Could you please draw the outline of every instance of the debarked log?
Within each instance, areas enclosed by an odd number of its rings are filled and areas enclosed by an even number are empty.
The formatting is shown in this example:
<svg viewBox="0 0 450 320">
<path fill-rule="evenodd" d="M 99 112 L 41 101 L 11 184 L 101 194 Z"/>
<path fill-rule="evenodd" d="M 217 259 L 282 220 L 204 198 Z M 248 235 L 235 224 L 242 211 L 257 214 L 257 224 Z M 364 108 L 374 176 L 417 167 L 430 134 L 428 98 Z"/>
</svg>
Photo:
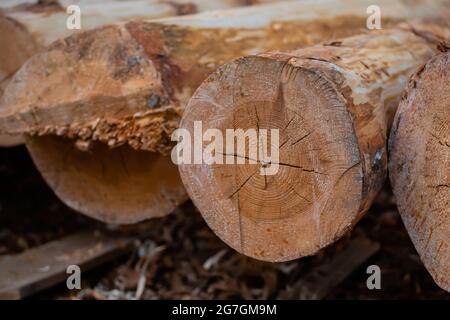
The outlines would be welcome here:
<svg viewBox="0 0 450 320">
<path fill-rule="evenodd" d="M 240 0 L 231 1 L 223 0 L 192 0 L 188 1 L 178 0 L 149 0 L 145 1 L 135 0 L 122 1 L 118 0 L 104 0 L 100 1 L 84 0 L 44 0 L 34 1 L 15 0 L 0 3 L 0 63 L 0 96 L 15 72 L 32 56 L 56 40 L 70 35 L 77 32 L 121 21 L 152 19 L 189 14 L 211 10 L 226 9 L 255 3 L 275 2 L 279 0 L 262 0 L 251 2 Z M 66 24 L 69 19 L 70 14 L 66 10 L 71 5 L 77 5 L 79 9 L 80 30 L 67 27 Z M 2 135 L 0 139 L 0 146 L 12 146 L 24 142 L 21 136 Z"/>
<path fill-rule="evenodd" d="M 56 42 L 29 60 L 14 77 L 0 103 L 0 133 L 27 133 L 30 137 L 28 147 L 40 171 L 58 196 L 70 206 L 86 214 L 108 222 L 129 223 L 171 212 L 170 208 L 187 198 L 180 179 L 167 190 L 150 170 L 128 170 L 128 161 L 146 163 L 148 156 L 141 151 L 155 152 L 151 159 L 170 161 L 168 154 L 174 144 L 170 139 L 172 131 L 177 128 L 186 103 L 200 83 L 218 66 L 240 56 L 276 49 L 288 50 L 324 41 L 332 42 L 336 38 L 366 31 L 367 8 L 371 1 L 339 0 L 328 0 L 320 2 L 296 1 L 147 22 L 133 22 L 117 24 L 78 34 Z M 383 27 L 414 17 L 427 17 L 446 10 L 445 2 L 425 1 L 385 1 L 378 2 L 384 9 Z M 132 179 L 135 173 L 139 179 L 151 181 L 157 190 L 170 200 L 170 205 L 160 204 L 154 206 L 154 194 L 143 187 L 127 193 L 127 201 L 121 201 L 124 185 L 112 182 L 119 178 L 109 178 L 111 170 L 99 171 L 92 176 L 92 163 L 103 163 L 103 167 L 122 168 L 120 179 Z M 121 156 L 112 157 L 106 152 L 95 152 L 100 148 L 119 148 Z M 165 170 L 176 172 L 176 166 L 168 163 Z M 88 191 L 101 189 L 105 197 Z M 89 156 L 73 156 L 86 151 Z M 72 156 L 65 156 L 68 149 Z M 136 161 L 142 155 L 142 161 Z"/>
<path fill-rule="evenodd" d="M 120 21 L 124 21 L 161 18 L 180 15 L 191 14 L 211 10 L 225 9 L 242 6 L 252 3 L 275 2 L 279 0 L 262 0 L 251 2 L 246 1 L 204 0 L 177 1 L 159 0 L 130 0 L 126 1 L 116 0 L 104 0 L 100 1 L 84 0 L 39 0 L 27 2 L 22 0 L 0 3 L 0 39 L 2 39 L 2 46 L 0 64 L 0 81 L 17 71 L 25 61 L 39 50 L 58 39 L 66 37 L 73 33 Z M 70 14 L 66 10 L 71 4 L 80 7 L 80 29 L 72 29 L 66 26 Z"/>
<path fill-rule="evenodd" d="M 399 105 L 389 139 L 389 174 L 391 182 L 401 216 L 411 238 L 424 264 L 438 285 L 445 290 L 450 291 L 450 91 L 450 51 L 439 55 L 430 60 L 416 73 L 412 77 Z"/>
<path fill-rule="evenodd" d="M 226 148 L 216 148 L 215 136 L 201 151 L 207 150 L 214 160 L 209 164 L 180 164 L 182 179 L 190 196 L 208 224 L 219 237 L 236 250 L 251 257 L 272 262 L 290 260 L 313 254 L 341 237 L 354 226 L 369 208 L 385 180 L 387 169 L 386 140 L 390 117 L 394 112 L 409 76 L 437 52 L 437 43 L 450 38 L 449 18 L 412 22 L 395 28 L 342 39 L 335 42 L 292 51 L 267 53 L 241 58 L 221 67 L 202 84 L 191 99 L 184 113 L 180 127 L 193 135 L 197 121 L 201 121 L 203 131 L 219 129 L 222 133 L 229 129 L 255 130 L 257 139 L 246 138 L 242 148 L 225 141 Z M 235 161 L 225 162 L 213 156 L 221 153 Z M 258 146 L 259 151 L 250 156 L 251 144 Z M 269 135 L 257 135 L 264 130 L 276 130 Z"/>
</svg>

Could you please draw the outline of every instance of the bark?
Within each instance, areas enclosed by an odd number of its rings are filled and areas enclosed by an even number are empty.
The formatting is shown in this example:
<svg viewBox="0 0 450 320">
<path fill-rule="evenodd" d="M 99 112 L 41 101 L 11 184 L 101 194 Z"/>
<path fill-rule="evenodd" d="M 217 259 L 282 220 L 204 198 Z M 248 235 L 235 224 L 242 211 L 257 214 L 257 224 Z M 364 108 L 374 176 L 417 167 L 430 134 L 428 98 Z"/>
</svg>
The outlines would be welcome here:
<svg viewBox="0 0 450 320">
<path fill-rule="evenodd" d="M 390 180 L 396 198 L 399 211 L 410 236 L 422 260 L 438 285 L 445 290 L 450 291 L 450 97 L 449 86 L 450 52 L 436 56 L 424 65 L 417 73 L 412 76 L 398 109 L 390 136 L 389 145 L 390 154 L 389 163 Z"/>
<path fill-rule="evenodd" d="M 227 129 L 279 129 L 279 158 L 268 163 L 267 159 L 249 157 L 249 147 L 240 153 L 235 150 L 217 151 L 236 159 L 246 159 L 245 164 L 219 164 L 207 165 L 185 164 L 180 166 L 181 176 L 189 194 L 209 225 L 221 239 L 239 252 L 258 259 L 270 261 L 284 261 L 314 254 L 348 232 L 368 209 L 385 180 L 387 170 L 386 139 L 389 117 L 393 113 L 409 76 L 422 64 L 436 53 L 439 41 L 450 38 L 449 19 L 444 18 L 431 21 L 406 24 L 401 27 L 343 39 L 330 43 L 293 51 L 268 53 L 241 58 L 220 68 L 201 85 L 192 98 L 184 114 L 181 127 L 193 133 L 194 121 L 202 121 L 203 131 L 215 127 L 223 132 Z M 263 174 L 271 165 L 279 165 L 278 173 L 268 176 Z M 249 160 L 258 160 L 253 165 Z"/>
<path fill-rule="evenodd" d="M 171 196 L 175 191 L 159 187 L 170 203 L 164 210 L 149 199 L 154 196 L 144 188 L 127 193 L 128 203 L 113 200 L 123 193 L 123 186 L 110 183 L 109 174 L 92 175 L 91 162 L 103 163 L 116 169 L 118 165 L 109 163 L 117 160 L 104 153 L 95 152 L 97 144 L 105 144 L 110 148 L 123 148 L 122 157 L 126 162 L 133 149 L 159 153 L 158 157 L 170 161 L 167 155 L 172 146 L 170 135 L 178 125 L 185 105 L 198 85 L 218 66 L 236 57 L 274 49 L 293 49 L 325 40 L 332 41 L 335 37 L 358 33 L 366 30 L 367 7 L 371 1 L 341 0 L 327 0 L 319 3 L 307 1 L 285 2 L 271 5 L 148 22 L 134 22 L 118 24 L 93 30 L 56 42 L 43 52 L 35 56 L 18 72 L 1 101 L 0 133 L 26 133 L 30 135 L 29 150 L 47 182 L 64 202 L 88 215 L 107 221 L 121 223 L 133 222 L 167 213 L 186 197 L 183 187 L 177 175 L 173 175 L 177 193 L 184 197 Z M 379 1 L 384 13 L 383 27 L 414 17 L 426 17 L 445 10 L 447 2 L 423 1 L 386 1 Z M 54 145 L 67 144 L 66 150 L 77 153 L 87 150 L 91 158 L 85 161 L 61 156 L 62 152 Z M 160 182 L 147 170 L 135 170 L 135 174 L 159 186 Z M 78 190 L 96 189 L 100 185 L 103 193 L 111 195 L 107 198 L 96 194 L 82 195 Z M 65 169 L 73 166 L 77 172 Z M 126 179 L 127 175 L 123 174 L 119 179 Z M 135 203 L 143 203 L 138 208 Z M 85 171 L 86 175 L 76 174 Z"/>
<path fill-rule="evenodd" d="M 169 0 L 147 0 L 143 1 L 133 0 L 126 1 L 112 0 L 95 1 L 89 0 L 52 0 L 28 1 L 19 0 L 15 1 L 8 1 L 0 3 L 0 35 L 2 49 L 0 53 L 0 90 L 2 91 L 8 81 L 17 70 L 32 56 L 56 40 L 78 32 L 78 30 L 71 30 L 66 27 L 66 21 L 69 15 L 65 11 L 70 4 L 77 4 L 81 10 L 81 26 L 84 30 L 121 21 L 152 19 L 195 13 L 215 9 L 225 9 L 254 3 L 273 2 L 278 0 L 262 0 L 250 2 L 243 0 L 228 1 L 224 0 Z M 13 136 L 0 136 L 0 146 L 10 146 L 24 140 Z"/>
</svg>

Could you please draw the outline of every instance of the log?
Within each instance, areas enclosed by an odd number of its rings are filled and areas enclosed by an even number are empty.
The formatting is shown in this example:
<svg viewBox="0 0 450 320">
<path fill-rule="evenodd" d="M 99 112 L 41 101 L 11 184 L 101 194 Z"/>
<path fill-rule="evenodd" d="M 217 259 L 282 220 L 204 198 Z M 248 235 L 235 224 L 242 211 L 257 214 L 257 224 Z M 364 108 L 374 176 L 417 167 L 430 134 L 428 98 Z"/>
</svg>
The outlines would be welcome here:
<svg viewBox="0 0 450 320">
<path fill-rule="evenodd" d="M 186 103 L 199 84 L 218 66 L 234 58 L 252 53 L 276 49 L 291 49 L 366 31 L 366 10 L 371 1 L 341 0 L 326 0 L 321 2 L 307 1 L 290 2 L 148 22 L 121 23 L 73 36 L 53 44 L 43 52 L 35 56 L 17 73 L 0 103 L 0 133 L 29 133 L 28 148 L 39 170 L 60 199 L 73 208 L 95 218 L 114 223 L 131 223 L 168 213 L 187 197 L 176 168 L 168 157 L 173 144 L 170 140 L 171 133 L 177 128 Z M 383 21 L 384 27 L 412 17 L 426 17 L 445 10 L 446 6 L 438 2 L 422 0 L 409 3 L 385 0 L 379 2 L 386 12 Z M 155 170 L 166 177 L 162 183 L 154 174 Z M 115 155 L 109 154 L 106 147 L 114 149 Z"/>
<path fill-rule="evenodd" d="M 360 267 L 380 250 L 380 244 L 369 239 L 364 236 L 358 236 L 348 241 L 341 250 L 335 250 L 330 257 L 307 273 L 294 283 L 290 285 L 290 289 L 283 299 L 290 300 L 321 300 L 326 298 L 337 287 L 349 277 Z"/>
<path fill-rule="evenodd" d="M 449 85 L 450 51 L 436 56 L 424 65 L 411 79 L 399 105 L 389 139 L 389 172 L 391 182 L 401 216 L 411 238 L 424 264 L 438 285 L 443 289 L 450 292 L 450 98 Z"/>
<path fill-rule="evenodd" d="M 139 238 L 135 237 L 117 234 L 108 234 L 95 230 L 83 230 L 76 233 L 31 249 L 16 255 L 0 256 L 0 300 L 16 300 L 25 298 L 63 282 L 71 275 L 66 272 L 69 266 L 78 265 L 83 273 L 108 262 L 112 261 L 131 251 L 134 243 Z"/>
<path fill-rule="evenodd" d="M 270 136 L 266 145 L 279 149 L 279 157 L 265 147 L 261 136 L 245 140 L 245 147 L 238 151 L 223 138 L 227 149 L 215 147 L 216 154 L 227 156 L 222 165 L 217 161 L 212 164 L 180 164 L 181 176 L 188 193 L 208 224 L 219 237 L 237 251 L 253 258 L 274 262 L 291 260 L 313 254 L 341 237 L 354 226 L 369 208 L 385 180 L 387 169 L 386 139 L 389 117 L 395 107 L 410 75 L 422 64 L 437 52 L 436 45 L 441 40 L 450 38 L 449 18 L 445 17 L 424 22 L 412 22 L 399 27 L 342 39 L 335 42 L 287 52 L 275 52 L 243 57 L 221 67 L 203 82 L 191 99 L 184 113 L 180 127 L 195 136 L 194 123 L 201 120 L 203 130 L 218 129 L 222 134 L 227 129 L 255 130 L 258 134 L 263 129 L 279 131 L 279 142 Z M 249 153 L 252 143 L 258 146 L 259 155 Z M 209 142 L 203 145 L 203 151 L 209 146 Z M 265 174 L 270 169 L 271 175 Z"/>
<path fill-rule="evenodd" d="M 222 0 L 207 1 L 203 0 L 130 0 L 126 1 L 114 0 L 95 1 L 89 0 L 47 0 L 31 1 L 15 0 L 0 3 L 0 36 L 2 49 L 0 53 L 0 95 L 12 76 L 23 64 L 27 60 L 46 46 L 58 39 L 66 37 L 79 31 L 66 28 L 66 21 L 69 16 L 66 12 L 66 8 L 70 5 L 75 4 L 81 8 L 81 24 L 82 30 L 91 29 L 99 26 L 121 21 L 127 21 L 139 19 L 153 19 L 194 13 L 217 9 L 224 9 L 257 3 L 274 2 L 279 0 L 258 0 L 254 1 L 236 0 L 232 1 Z M 0 138 L 0 146 L 13 146 L 23 142 L 23 138 L 7 135 Z"/>
<path fill-rule="evenodd" d="M 20 145 L 24 143 L 24 139 L 23 135 L 19 134 L 0 134 L 0 147 L 11 147 Z M 6 87 L 12 78 L 12 76 L 10 76 L 0 81 L 0 99 L 4 92 Z"/>
</svg>

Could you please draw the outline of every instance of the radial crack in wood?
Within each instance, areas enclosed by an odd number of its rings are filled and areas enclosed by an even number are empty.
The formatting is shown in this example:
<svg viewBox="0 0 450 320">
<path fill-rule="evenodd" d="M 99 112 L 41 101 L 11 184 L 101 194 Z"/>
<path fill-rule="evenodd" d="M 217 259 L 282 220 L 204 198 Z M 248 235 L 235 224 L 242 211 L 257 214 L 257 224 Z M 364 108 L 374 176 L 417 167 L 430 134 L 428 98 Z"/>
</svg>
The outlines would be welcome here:
<svg viewBox="0 0 450 320">
<path fill-rule="evenodd" d="M 2 51 L 0 49 L 0 96 L 16 71 L 31 57 L 58 39 L 93 28 L 122 21 L 154 19 L 189 14 L 211 10 L 226 9 L 259 3 L 277 2 L 279 0 L 258 0 L 254 2 L 221 0 L 149 0 L 145 1 L 131 0 L 126 1 L 114 0 L 105 0 L 101 1 L 83 0 L 36 1 L 26 2 L 21 0 L 3 1 L 0 5 L 0 35 Z M 77 5 L 80 9 L 81 30 L 68 28 L 66 24 L 70 15 L 65 10 L 71 5 Z M 23 138 L 19 135 L 10 135 L 2 134 L 0 138 L 0 146 L 12 146 L 23 143 Z"/>
</svg>

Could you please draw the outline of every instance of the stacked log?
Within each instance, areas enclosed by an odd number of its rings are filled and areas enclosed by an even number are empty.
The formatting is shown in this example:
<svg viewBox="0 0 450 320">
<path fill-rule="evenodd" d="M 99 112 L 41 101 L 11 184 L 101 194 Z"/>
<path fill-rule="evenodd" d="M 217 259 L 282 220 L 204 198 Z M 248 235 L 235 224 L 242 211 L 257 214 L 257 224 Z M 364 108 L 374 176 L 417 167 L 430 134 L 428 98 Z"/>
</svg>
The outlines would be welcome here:
<svg viewBox="0 0 450 320">
<path fill-rule="evenodd" d="M 396 114 L 389 141 L 389 167 L 390 179 L 401 216 L 411 238 L 422 260 L 438 285 L 445 290 L 450 291 L 450 113 L 449 73 L 450 69 L 450 52 L 436 56 L 424 65 L 418 72 L 413 75 L 403 96 Z"/>
<path fill-rule="evenodd" d="M 171 133 L 177 128 L 186 103 L 199 84 L 218 66 L 240 56 L 276 49 L 288 50 L 324 41 L 332 43 L 335 38 L 367 31 L 366 25 L 368 1 L 342 0 L 328 0 L 317 3 L 307 1 L 291 2 L 148 22 L 133 22 L 117 24 L 82 33 L 54 43 L 43 52 L 36 55 L 16 74 L 1 102 L 0 133 L 29 134 L 27 145 L 36 164 L 47 182 L 64 202 L 79 211 L 103 221 L 118 223 L 130 223 L 169 213 L 187 197 L 175 166 L 168 155 L 173 144 L 170 140 Z M 383 23 L 384 27 L 415 17 L 427 17 L 446 10 L 445 2 L 425 1 L 387 1 L 378 1 L 384 10 Z"/>
<path fill-rule="evenodd" d="M 126 1 L 114 0 L 93 1 L 89 0 L 40 0 L 34 3 L 32 1 L 14 0 L 0 4 L 0 36 L 4 45 L 2 49 L 0 63 L 0 80 L 5 79 L 19 69 L 25 61 L 39 50 L 57 40 L 66 37 L 79 30 L 66 28 L 66 22 L 69 15 L 66 11 L 67 7 L 74 4 L 80 7 L 81 12 L 82 30 L 91 29 L 96 27 L 121 21 L 152 19 L 196 13 L 205 11 L 231 8 L 245 5 L 250 3 L 242 0 L 229 1 L 221 0 L 206 1 L 202 0 L 180 0 L 176 1 L 160 0 L 130 0 Z M 253 3 L 266 2 L 274 2 L 278 0 L 260 0 Z"/>
<path fill-rule="evenodd" d="M 314 254 L 343 236 L 366 212 L 385 181 L 387 166 L 386 140 L 390 117 L 394 112 L 409 76 L 437 52 L 437 44 L 450 37 L 449 18 L 407 23 L 400 27 L 347 38 L 329 43 L 292 51 L 267 53 L 241 58 L 221 67 L 202 84 L 191 99 L 184 113 L 180 127 L 195 135 L 195 121 L 201 121 L 203 130 L 218 129 L 223 133 L 228 129 L 279 130 L 279 144 L 271 141 L 279 150 L 279 160 L 268 157 L 249 158 L 250 140 L 242 151 L 218 149 L 214 151 L 232 158 L 245 160 L 243 165 L 236 161 L 208 164 L 184 164 L 180 166 L 181 176 L 190 196 L 208 224 L 221 239 L 236 250 L 253 258 L 274 262 L 290 260 Z M 440 118 L 435 132 L 438 138 L 446 119 Z M 447 82 L 440 84 L 441 91 L 448 90 L 448 73 L 441 73 L 441 77 L 447 76 Z M 263 174 L 275 166 L 279 171 L 273 175 Z M 440 176 L 433 184 L 437 185 L 444 182 Z M 407 148 L 415 146 L 411 143 L 401 143 Z M 258 148 L 265 148 L 258 138 Z M 449 189 L 444 187 L 440 191 L 441 195 Z M 448 224 L 442 227 L 448 235 Z M 441 95 L 436 95 L 436 101 L 441 101 Z M 443 170 L 448 162 L 441 164 Z M 424 151 L 423 156 L 432 154 Z M 426 91 L 434 96 L 436 92 Z M 424 180 L 426 185 L 432 180 Z"/>
<path fill-rule="evenodd" d="M 126 1 L 114 0 L 93 1 L 89 0 L 46 0 L 32 1 L 14 0 L 0 3 L 0 36 L 2 49 L 0 53 L 0 96 L 2 94 L 15 72 L 22 66 L 25 61 L 48 45 L 58 39 L 66 37 L 80 30 L 74 29 L 69 29 L 66 25 L 69 15 L 65 9 L 75 3 L 80 9 L 81 31 L 116 22 L 135 20 L 152 19 L 196 13 L 216 9 L 226 9 L 256 3 L 274 2 L 278 0 L 262 0 L 251 2 L 240 0 L 232 1 L 222 0 L 207 1 L 203 0 L 130 0 Z M 2 136 L 0 140 L 0 146 L 10 146 L 22 143 L 24 139 L 19 136 Z"/>
</svg>

